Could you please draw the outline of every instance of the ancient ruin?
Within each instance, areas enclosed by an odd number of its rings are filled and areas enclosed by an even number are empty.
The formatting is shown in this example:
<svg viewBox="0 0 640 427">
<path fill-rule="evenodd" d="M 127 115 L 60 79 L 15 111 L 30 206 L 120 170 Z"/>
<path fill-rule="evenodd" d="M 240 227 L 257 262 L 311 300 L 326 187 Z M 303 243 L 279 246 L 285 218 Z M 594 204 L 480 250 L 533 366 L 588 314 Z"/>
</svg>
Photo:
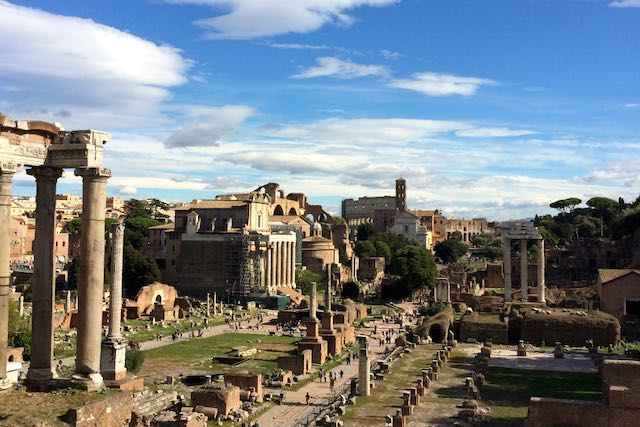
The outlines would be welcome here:
<svg viewBox="0 0 640 427">
<path fill-rule="evenodd" d="M 100 372 L 101 310 L 104 275 L 104 227 L 107 181 L 111 174 L 109 170 L 102 167 L 104 145 L 110 140 L 110 133 L 92 130 L 66 131 L 57 125 L 38 121 L 15 121 L 0 113 L 0 225 L 0 297 L 0 360 L 7 361 L 7 338 L 9 275 L 9 226 L 13 175 L 24 167 L 28 167 L 27 173 L 36 179 L 36 235 L 34 243 L 33 315 L 32 356 L 26 382 L 35 389 L 48 388 L 57 375 L 53 362 L 53 348 L 54 260 L 55 206 L 56 184 L 64 169 L 73 168 L 83 182 L 83 226 L 79 298 L 79 320 L 76 365 L 75 370 L 77 378 L 94 388 L 102 386 L 103 380 Z M 0 364 L 0 381 L 6 380 L 6 368 L 4 362 Z"/>
<path fill-rule="evenodd" d="M 516 222 L 503 224 L 501 231 L 501 236 L 503 245 L 505 302 L 512 301 L 512 292 L 511 271 L 512 273 L 511 259 L 512 241 L 516 240 L 520 242 L 520 256 L 521 270 L 520 268 L 522 301 L 527 302 L 529 299 L 528 266 L 527 245 L 529 240 L 535 240 L 537 244 L 538 260 L 537 302 L 545 303 L 545 269 L 544 240 L 532 223 Z"/>
</svg>

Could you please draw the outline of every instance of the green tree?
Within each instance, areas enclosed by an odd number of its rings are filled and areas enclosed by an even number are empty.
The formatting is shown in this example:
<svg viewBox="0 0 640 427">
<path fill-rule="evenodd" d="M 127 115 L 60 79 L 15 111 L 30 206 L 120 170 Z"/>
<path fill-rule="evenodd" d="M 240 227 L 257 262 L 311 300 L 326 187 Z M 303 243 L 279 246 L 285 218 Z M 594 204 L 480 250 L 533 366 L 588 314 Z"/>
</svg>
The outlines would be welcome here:
<svg viewBox="0 0 640 427">
<path fill-rule="evenodd" d="M 375 257 L 377 254 L 376 248 L 372 242 L 368 240 L 360 241 L 360 240 L 356 242 L 355 249 L 356 256 L 365 258 L 370 257 Z"/>
<path fill-rule="evenodd" d="M 370 223 L 366 223 L 364 224 L 359 225 L 356 231 L 357 239 L 359 241 L 363 241 L 368 240 L 375 235 L 375 231 L 372 224 Z"/>
<path fill-rule="evenodd" d="M 617 210 L 618 206 L 618 202 L 614 200 L 604 197 L 593 197 L 586 202 L 587 206 L 589 206 L 596 214 L 600 219 L 601 223 L 600 232 L 600 236 L 603 237 L 605 224 L 608 224 L 611 219 L 615 214 Z"/>
<path fill-rule="evenodd" d="M 554 202 L 550 203 L 550 207 L 559 211 L 563 213 L 574 210 L 575 206 L 579 205 L 582 201 L 581 199 L 574 197 L 570 197 L 572 198 L 561 199 Z"/>
<path fill-rule="evenodd" d="M 314 282 L 319 286 L 323 284 L 324 280 L 322 276 L 315 273 L 307 269 L 296 269 L 295 275 L 297 288 L 304 294 L 308 295 L 310 291 L 312 283 Z"/>
<path fill-rule="evenodd" d="M 340 225 L 346 224 L 346 220 L 343 217 L 339 216 L 335 215 L 337 216 L 332 216 L 333 221 L 334 219 L 335 224 Z"/>
<path fill-rule="evenodd" d="M 131 245 L 136 249 L 140 251 L 146 246 L 148 237 L 148 228 L 154 226 L 161 224 L 161 222 L 149 217 L 128 217 L 125 221 L 125 242 Z"/>
<path fill-rule="evenodd" d="M 154 259 L 146 257 L 139 251 L 130 244 L 125 243 L 124 247 L 123 274 L 124 285 L 129 293 L 133 294 L 144 286 L 160 280 L 161 275 L 158 267 Z"/>
<path fill-rule="evenodd" d="M 401 248 L 394 256 L 392 262 L 392 271 L 400 277 L 400 281 L 405 282 L 413 292 L 426 287 L 432 288 L 434 286 L 436 277 L 436 266 L 434 257 L 425 247 L 416 245 L 411 245 Z"/>
<path fill-rule="evenodd" d="M 137 217 L 152 217 L 153 211 L 149 203 L 143 200 L 131 199 L 125 202 L 125 206 L 126 214 L 126 218 Z"/>
<path fill-rule="evenodd" d="M 71 234 L 80 234 L 82 222 L 82 218 L 76 218 L 66 223 L 63 228 L 63 231 L 68 233 Z"/>
<path fill-rule="evenodd" d="M 389 265 L 391 261 L 392 255 L 391 249 L 387 243 L 381 240 L 375 240 L 374 245 L 376 253 L 377 256 L 381 256 L 385 258 L 385 265 Z"/>
<path fill-rule="evenodd" d="M 453 232 L 448 239 L 437 243 L 434 247 L 435 254 L 443 263 L 448 264 L 453 263 L 468 252 L 468 245 L 463 242 Z"/>
</svg>

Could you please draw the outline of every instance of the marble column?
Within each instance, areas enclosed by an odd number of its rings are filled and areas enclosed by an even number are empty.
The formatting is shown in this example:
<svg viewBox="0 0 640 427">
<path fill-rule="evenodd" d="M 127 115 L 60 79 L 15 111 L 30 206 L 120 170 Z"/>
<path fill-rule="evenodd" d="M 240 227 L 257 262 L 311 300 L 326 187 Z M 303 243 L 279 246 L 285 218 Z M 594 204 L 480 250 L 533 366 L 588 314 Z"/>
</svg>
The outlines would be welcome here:
<svg viewBox="0 0 640 427">
<path fill-rule="evenodd" d="M 280 268 L 279 271 L 279 279 L 278 281 L 280 286 L 286 286 L 285 281 L 285 270 L 286 266 L 285 261 L 285 253 L 284 242 L 280 242 L 279 244 L 278 251 L 278 263 Z"/>
<path fill-rule="evenodd" d="M 285 287 L 289 287 L 289 261 L 288 242 L 283 242 L 283 248 L 282 246 L 283 256 L 282 258 L 283 262 L 283 272 L 284 270 L 283 279 L 283 283 Z"/>
<path fill-rule="evenodd" d="M 210 317 L 210 293 L 207 293 L 206 296 L 206 317 Z"/>
<path fill-rule="evenodd" d="M 296 288 L 296 242 L 292 242 L 291 250 L 292 256 L 292 273 L 291 284 L 292 288 Z"/>
<path fill-rule="evenodd" d="M 309 316 L 311 321 L 317 321 L 317 285 L 314 281 L 311 284 L 310 294 L 309 299 L 310 299 L 309 304 Z"/>
<path fill-rule="evenodd" d="M 214 292 L 213 301 L 214 317 L 217 316 L 217 292 Z"/>
<path fill-rule="evenodd" d="M 522 301 L 527 303 L 528 299 L 528 257 L 527 244 L 528 240 L 524 237 L 521 241 L 520 258 L 521 268 L 521 285 Z"/>
<path fill-rule="evenodd" d="M 20 295 L 19 300 L 19 317 L 24 317 L 24 296 L 22 295 Z"/>
<path fill-rule="evenodd" d="M 96 385 L 102 385 L 102 378 L 100 374 L 100 360 L 102 325 L 102 298 L 104 282 L 104 256 L 105 242 L 104 223 L 105 219 L 107 179 L 111 176 L 110 170 L 101 168 L 84 168 L 75 170 L 76 175 L 82 177 L 83 183 L 83 207 L 80 256 L 81 262 L 78 291 L 79 297 L 76 363 L 75 370 L 78 375 L 87 377 Z"/>
<path fill-rule="evenodd" d="M 72 311 L 71 304 L 71 292 L 70 290 L 66 290 L 65 293 L 65 313 L 68 313 Z"/>
<path fill-rule="evenodd" d="M 288 242 L 287 247 L 287 265 L 289 275 L 288 276 L 287 283 L 289 287 L 292 287 L 293 282 L 294 270 L 294 260 L 292 254 L 292 252 L 293 242 Z"/>
<path fill-rule="evenodd" d="M 505 302 L 509 302 L 512 301 L 512 280 L 511 273 L 512 269 L 511 262 L 511 239 L 504 236 L 502 240 L 503 258 L 503 265 L 505 296 Z"/>
<path fill-rule="evenodd" d="M 359 346 L 359 356 L 358 395 L 361 396 L 370 396 L 370 368 L 369 351 L 368 338 L 363 335 L 359 335 L 357 339 Z"/>
<path fill-rule="evenodd" d="M 109 330 L 107 338 L 114 340 L 120 340 L 122 337 L 120 328 L 122 315 L 122 295 L 124 240 L 124 234 L 125 228 L 123 222 L 118 222 L 111 225 L 112 239 L 111 276 L 110 298 L 109 311 Z"/>
<path fill-rule="evenodd" d="M 274 253 L 272 259 L 274 266 L 274 287 L 280 287 L 281 285 L 280 277 L 281 275 L 280 250 L 280 242 L 274 242 Z"/>
<path fill-rule="evenodd" d="M 272 257 L 271 259 L 272 252 L 271 248 L 268 248 L 266 252 L 266 286 L 268 291 L 270 291 L 272 287 Z"/>
<path fill-rule="evenodd" d="M 32 292 L 32 348 L 29 368 L 27 376 L 27 383 L 45 381 L 58 377 L 53 361 L 54 353 L 54 341 L 53 314 L 55 306 L 55 235 L 56 209 L 56 184 L 58 179 L 62 174 L 62 169 L 47 167 L 35 167 L 27 170 L 28 174 L 36 178 L 36 187 L 35 234 L 33 243 L 34 265 Z"/>
<path fill-rule="evenodd" d="M 545 274 L 545 246 L 544 239 L 538 239 L 538 255 L 537 276 L 538 298 L 538 302 L 542 303 L 546 303 Z"/>
<path fill-rule="evenodd" d="M 123 260 L 124 236 L 124 224 L 120 222 L 111 225 L 112 243 L 111 270 L 111 279 L 109 309 L 109 325 L 107 338 L 102 343 L 100 359 L 100 370 L 102 375 L 105 380 L 119 380 L 125 378 L 127 370 L 125 366 L 126 346 L 126 342 L 122 337 L 120 328 L 122 315 L 122 282 Z"/>
<path fill-rule="evenodd" d="M 10 252 L 11 236 L 10 231 L 11 215 L 12 182 L 13 174 L 18 170 L 15 166 L 0 163 L 0 362 L 0 389 L 9 386 L 6 370 L 6 362 L 8 359 L 9 305 L 10 283 Z"/>
</svg>

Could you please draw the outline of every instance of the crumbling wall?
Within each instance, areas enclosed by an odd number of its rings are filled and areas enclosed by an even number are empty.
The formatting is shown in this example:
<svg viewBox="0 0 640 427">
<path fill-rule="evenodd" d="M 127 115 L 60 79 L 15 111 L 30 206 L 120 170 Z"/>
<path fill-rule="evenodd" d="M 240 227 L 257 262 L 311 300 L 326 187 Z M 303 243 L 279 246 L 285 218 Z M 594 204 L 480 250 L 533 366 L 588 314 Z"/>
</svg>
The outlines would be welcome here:
<svg viewBox="0 0 640 427">
<path fill-rule="evenodd" d="M 529 403 L 527 422 L 526 427 L 579 427 L 583 426 L 596 427 L 609 427 L 608 417 L 609 413 L 608 407 L 599 402 L 594 402 L 575 400 L 532 397 Z"/>
<path fill-rule="evenodd" d="M 591 312 L 586 316 L 575 315 L 575 310 L 572 315 L 568 312 L 546 314 L 530 312 L 525 312 L 521 324 L 520 339 L 535 344 L 539 344 L 543 341 L 549 345 L 555 342 L 573 346 L 583 346 L 587 340 L 593 339 L 595 346 L 616 345 L 620 340 L 620 325 L 616 318 L 603 312 Z"/>
<path fill-rule="evenodd" d="M 133 400 L 130 393 L 119 393 L 94 402 L 88 403 L 78 408 L 71 409 L 67 415 L 67 421 L 72 425 L 79 427 L 108 426 L 123 426 L 128 425 L 131 419 L 133 408 Z"/>
<path fill-rule="evenodd" d="M 420 326 L 416 330 L 415 334 L 424 339 L 431 337 L 434 342 L 439 342 L 446 341 L 448 338 L 449 329 L 453 322 L 453 311 L 451 307 L 448 307 L 439 313 L 433 316 L 426 318 Z"/>
</svg>

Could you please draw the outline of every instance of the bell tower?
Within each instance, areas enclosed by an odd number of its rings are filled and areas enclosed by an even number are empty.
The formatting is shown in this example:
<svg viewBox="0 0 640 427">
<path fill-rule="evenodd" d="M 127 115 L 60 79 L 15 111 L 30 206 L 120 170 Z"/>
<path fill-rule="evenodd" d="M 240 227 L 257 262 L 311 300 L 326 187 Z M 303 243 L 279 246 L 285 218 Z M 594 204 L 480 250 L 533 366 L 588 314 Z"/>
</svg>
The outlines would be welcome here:
<svg viewBox="0 0 640 427">
<path fill-rule="evenodd" d="M 395 192 L 395 203 L 396 211 L 401 212 L 407 210 L 406 199 L 406 182 L 403 178 L 399 178 L 394 182 L 396 183 Z"/>
</svg>

